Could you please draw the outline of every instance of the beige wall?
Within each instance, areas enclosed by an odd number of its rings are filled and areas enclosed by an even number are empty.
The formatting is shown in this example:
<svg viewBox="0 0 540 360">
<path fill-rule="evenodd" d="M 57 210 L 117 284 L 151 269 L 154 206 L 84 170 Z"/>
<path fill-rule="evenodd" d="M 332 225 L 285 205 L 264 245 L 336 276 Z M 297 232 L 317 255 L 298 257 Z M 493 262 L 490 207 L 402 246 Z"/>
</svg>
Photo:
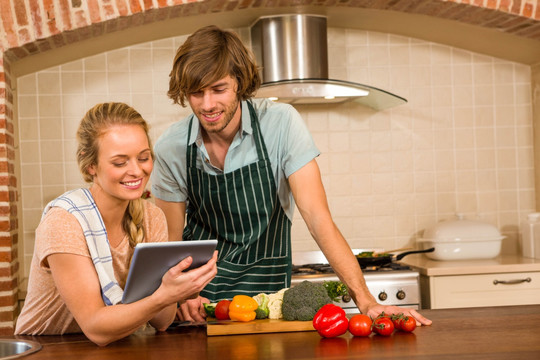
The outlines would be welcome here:
<svg viewBox="0 0 540 360">
<path fill-rule="evenodd" d="M 318 160 L 336 223 L 354 248 L 395 248 L 412 245 L 416 236 L 429 226 L 458 212 L 494 223 L 507 237 L 503 250 L 510 253 L 517 251 L 517 227 L 521 218 L 535 208 L 531 86 L 531 67 L 524 65 L 415 39 L 367 31 L 330 28 L 329 33 L 330 77 L 359 82 L 391 91 L 408 99 L 409 104 L 381 112 L 375 112 L 358 105 L 326 106 L 298 106 L 322 152 Z M 22 272 L 27 275 L 33 248 L 34 232 L 45 204 L 63 191 L 83 185 L 75 160 L 75 132 L 79 119 L 89 107 L 100 101 L 125 101 L 139 110 L 151 124 L 154 140 L 171 123 L 183 117 L 189 111 L 172 105 L 165 96 L 173 53 L 184 38 L 178 37 L 151 42 L 107 52 L 20 77 L 17 82 L 19 144 L 21 164 L 22 236 Z M 313 250 L 317 248 L 297 212 L 293 227 L 293 250 Z M 240 29 L 245 38 L 248 30 Z"/>
</svg>

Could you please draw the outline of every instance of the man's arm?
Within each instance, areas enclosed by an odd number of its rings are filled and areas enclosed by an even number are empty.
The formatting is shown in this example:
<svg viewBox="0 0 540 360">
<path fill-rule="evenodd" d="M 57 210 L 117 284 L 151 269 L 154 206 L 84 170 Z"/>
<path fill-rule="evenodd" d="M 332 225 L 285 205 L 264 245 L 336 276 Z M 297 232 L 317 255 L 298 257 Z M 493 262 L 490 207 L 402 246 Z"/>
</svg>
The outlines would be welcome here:
<svg viewBox="0 0 540 360">
<path fill-rule="evenodd" d="M 351 295 L 362 312 L 366 313 L 369 306 L 375 305 L 376 301 L 368 290 L 359 265 L 350 248 L 332 219 L 329 209 L 324 188 L 322 183 L 318 166 L 314 159 L 289 177 L 289 183 L 297 206 L 311 234 L 338 276 L 347 285 Z"/>
<path fill-rule="evenodd" d="M 353 299 L 362 313 L 375 317 L 381 312 L 392 313 L 403 312 L 412 316 L 419 322 L 426 325 L 432 323 L 414 310 L 398 308 L 394 306 L 383 306 L 377 303 L 368 288 L 357 260 L 348 244 L 333 221 L 328 205 L 318 166 L 314 159 L 289 177 L 289 183 L 297 206 L 310 232 L 339 278 L 346 284 Z"/>
<path fill-rule="evenodd" d="M 169 241 L 178 241 L 182 240 L 182 236 L 184 227 L 186 207 L 185 202 L 170 202 L 155 198 L 155 204 L 160 208 L 161 208 L 165 215 L 168 227 Z"/>
</svg>

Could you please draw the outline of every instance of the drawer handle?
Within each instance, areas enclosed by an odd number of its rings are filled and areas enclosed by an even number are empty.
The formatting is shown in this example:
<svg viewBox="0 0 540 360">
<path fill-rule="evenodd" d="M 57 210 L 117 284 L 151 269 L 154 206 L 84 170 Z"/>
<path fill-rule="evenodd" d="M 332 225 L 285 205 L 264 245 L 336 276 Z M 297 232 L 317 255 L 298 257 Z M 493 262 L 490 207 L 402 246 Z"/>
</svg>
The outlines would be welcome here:
<svg viewBox="0 0 540 360">
<path fill-rule="evenodd" d="M 494 280 L 493 283 L 494 285 L 501 284 L 505 284 L 509 285 L 513 284 L 517 284 L 525 282 L 530 282 L 533 280 L 529 277 L 528 277 L 524 279 L 508 280 Z"/>
</svg>

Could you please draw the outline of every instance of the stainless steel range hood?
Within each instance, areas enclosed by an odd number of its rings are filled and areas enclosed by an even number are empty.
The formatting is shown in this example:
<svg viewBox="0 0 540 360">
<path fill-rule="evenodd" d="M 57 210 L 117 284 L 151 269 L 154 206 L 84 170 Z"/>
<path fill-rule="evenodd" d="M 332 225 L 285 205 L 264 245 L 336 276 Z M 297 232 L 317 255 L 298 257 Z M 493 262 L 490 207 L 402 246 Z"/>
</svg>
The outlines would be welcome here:
<svg viewBox="0 0 540 360">
<path fill-rule="evenodd" d="M 252 50 L 261 69 L 263 84 L 257 93 L 255 97 L 265 97 L 292 104 L 342 103 L 351 101 L 355 101 L 377 110 L 382 110 L 406 103 L 406 99 L 377 88 L 347 81 L 328 79 L 327 25 L 325 16 L 292 14 L 263 17 L 259 18 L 251 27 Z"/>
</svg>

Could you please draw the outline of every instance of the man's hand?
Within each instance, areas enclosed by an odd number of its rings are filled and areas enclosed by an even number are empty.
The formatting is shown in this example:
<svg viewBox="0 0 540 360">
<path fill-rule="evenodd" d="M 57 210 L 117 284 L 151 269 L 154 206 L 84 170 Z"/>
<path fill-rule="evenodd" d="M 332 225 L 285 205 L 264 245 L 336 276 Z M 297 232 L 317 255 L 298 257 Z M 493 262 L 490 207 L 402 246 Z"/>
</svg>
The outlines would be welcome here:
<svg viewBox="0 0 540 360">
<path fill-rule="evenodd" d="M 406 316 L 412 317 L 416 320 L 417 326 L 426 325 L 431 325 L 432 321 L 426 318 L 416 311 L 416 310 L 408 308 L 404 308 L 396 306 L 388 306 L 377 304 L 368 308 L 367 315 L 374 319 L 381 313 L 383 312 L 386 314 L 397 314 L 402 313 Z"/>
<path fill-rule="evenodd" d="M 205 322 L 206 320 L 206 313 L 203 306 L 203 303 L 209 303 L 209 300 L 207 298 L 199 297 L 192 299 L 187 300 L 179 304 L 177 311 L 177 319 L 181 321 L 186 321 L 194 323 Z"/>
</svg>

